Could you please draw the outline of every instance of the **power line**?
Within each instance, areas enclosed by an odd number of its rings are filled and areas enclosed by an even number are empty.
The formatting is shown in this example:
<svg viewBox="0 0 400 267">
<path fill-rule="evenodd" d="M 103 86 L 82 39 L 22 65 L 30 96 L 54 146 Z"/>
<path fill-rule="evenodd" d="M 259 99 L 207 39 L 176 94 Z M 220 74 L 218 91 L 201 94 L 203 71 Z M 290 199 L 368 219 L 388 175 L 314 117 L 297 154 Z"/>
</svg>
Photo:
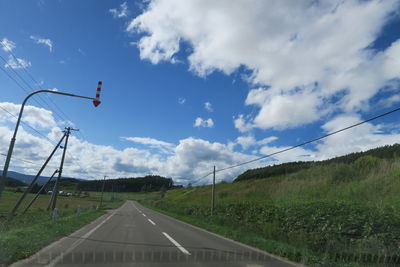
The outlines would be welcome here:
<svg viewBox="0 0 400 267">
<path fill-rule="evenodd" d="M 352 125 L 327 134 L 322 136 L 299 144 L 270 154 L 251 160 L 247 161 L 234 165 L 217 170 L 214 172 L 221 172 L 230 169 L 245 165 L 251 163 L 270 157 L 279 154 L 286 152 L 305 145 L 321 140 L 328 137 L 339 133 L 350 129 L 361 125 L 366 123 L 391 114 L 400 110 L 400 106 L 396 108 L 386 112 L 373 117 Z M 196 181 L 196 183 L 210 175 L 214 173 L 212 172 L 211 172 Z"/>
<path fill-rule="evenodd" d="M 46 139 L 50 144 L 55 145 L 56 142 L 45 135 L 37 130 L 33 127 L 23 121 L 21 121 L 22 124 L 28 127 L 34 131 L 38 134 Z M 1 109 L 6 112 L 12 116 L 16 118 L 18 118 L 18 117 L 6 109 L 0 106 L 0 110 Z"/>
<path fill-rule="evenodd" d="M 11 50 L 7 50 L 7 51 L 12 58 L 13 58 L 15 62 L 20 68 L 24 70 L 24 71 L 36 85 L 40 87 L 40 83 L 38 83 L 28 71 L 26 67 L 20 62 L 16 56 Z M 21 81 L 23 81 L 26 86 L 33 91 L 35 91 L 35 90 L 19 73 L 15 71 L 13 67 L 9 65 L 5 59 L 0 55 L 0 58 L 7 64 L 5 65 L 10 67 L 10 68 L 14 73 L 14 74 L 18 76 Z M 41 97 L 43 96 L 38 95 L 37 97 L 50 109 L 51 109 L 50 105 Z M 53 110 L 57 116 L 63 120 L 65 119 Z M 4 47 L 4 41 L 0 40 L 0 41 L 3 45 Z"/>
<path fill-rule="evenodd" d="M 63 116 L 59 114 L 56 110 L 52 109 L 48 103 L 39 95 L 38 96 L 41 101 L 46 104 L 46 106 L 56 114 L 61 120 L 66 121 L 72 121 L 66 114 L 66 113 L 62 111 L 60 107 L 53 101 L 51 97 L 46 94 L 46 97 L 51 101 L 55 108 L 59 110 L 63 115 Z M 43 88 L 39 82 L 34 78 L 24 65 L 20 63 L 20 62 L 16 56 L 11 50 L 7 50 L 8 53 L 13 57 L 15 61 L 24 71 L 30 78 L 33 82 L 36 85 L 41 89 L 43 90 Z M 10 67 L 15 74 L 33 91 L 35 91 L 26 81 L 23 77 L 21 77 L 10 65 Z M 24 91 L 28 93 L 19 83 L 16 84 L 24 90 Z M 6 64 L 7 64 L 7 62 L 0 54 L 0 59 L 1 57 Z M 43 107 L 36 99 L 34 99 L 36 103 Z M 82 132 L 80 133 L 83 139 L 86 139 Z M 5 41 L 1 40 L 0 41 L 4 47 L 5 46 L 4 42 Z M 6 74 L 11 78 L 11 77 L 7 72 Z M 15 81 L 14 77 L 11 79 Z M 4 69 L 2 71 L 6 72 Z"/>
<path fill-rule="evenodd" d="M 54 146 L 55 145 L 55 141 L 52 139 L 51 139 L 31 126 L 28 124 L 22 121 L 21 122 L 21 123 L 27 126 L 37 133 L 41 136 L 45 138 L 46 140 L 47 141 Z M 67 151 L 67 155 L 71 157 L 71 158 L 80 168 L 88 177 L 95 179 L 95 177 L 91 176 L 87 170 L 86 171 L 79 162 L 79 160 L 77 159 Z M 14 117 L 17 118 L 17 116 L 11 113 L 11 112 L 4 108 L 0 106 L 0 110 L 1 109 L 9 114 Z"/>
<path fill-rule="evenodd" d="M 25 85 L 26 86 L 33 91 L 35 91 L 19 73 L 15 71 L 15 69 L 8 64 L 6 59 L 2 56 L 0 54 L 0 59 L 2 59 L 11 70 Z M 31 92 L 28 90 L 13 78 L 6 70 L 2 68 L 3 72 L 5 72 L 9 78 L 11 78 L 25 93 L 29 94 Z M 43 103 L 47 104 L 48 107 L 50 108 L 47 103 L 39 96 L 38 96 Z M 43 107 L 43 105 L 39 103 L 36 99 L 33 100 L 39 105 Z M 16 62 L 22 67 L 25 67 L 17 60 Z"/>
<path fill-rule="evenodd" d="M 14 157 L 12 158 L 15 160 L 17 160 L 27 163 L 38 166 L 42 166 L 41 165 L 31 161 L 27 160 Z M 0 153 L 1 156 L 5 156 L 6 158 L 7 154 L 3 153 Z"/>
</svg>

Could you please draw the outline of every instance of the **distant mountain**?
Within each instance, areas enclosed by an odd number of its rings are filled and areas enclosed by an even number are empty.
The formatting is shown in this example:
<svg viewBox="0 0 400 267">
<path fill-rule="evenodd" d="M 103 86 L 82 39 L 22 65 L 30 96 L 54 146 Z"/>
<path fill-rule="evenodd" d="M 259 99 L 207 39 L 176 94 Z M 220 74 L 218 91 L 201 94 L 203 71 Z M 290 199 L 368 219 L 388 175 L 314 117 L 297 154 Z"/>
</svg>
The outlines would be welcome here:
<svg viewBox="0 0 400 267">
<path fill-rule="evenodd" d="M 18 180 L 28 184 L 33 180 L 35 176 L 33 175 L 29 175 L 16 172 L 12 171 L 8 171 L 8 175 L 7 176 Z M 38 179 L 37 183 L 40 184 L 44 184 L 49 178 L 49 177 L 42 176 Z M 76 180 L 85 181 L 87 181 L 84 179 L 79 179 L 79 178 Z M 0 170 L 0 175 L 2 175 L 2 170 Z M 63 179 L 65 179 L 64 176 Z"/>
</svg>

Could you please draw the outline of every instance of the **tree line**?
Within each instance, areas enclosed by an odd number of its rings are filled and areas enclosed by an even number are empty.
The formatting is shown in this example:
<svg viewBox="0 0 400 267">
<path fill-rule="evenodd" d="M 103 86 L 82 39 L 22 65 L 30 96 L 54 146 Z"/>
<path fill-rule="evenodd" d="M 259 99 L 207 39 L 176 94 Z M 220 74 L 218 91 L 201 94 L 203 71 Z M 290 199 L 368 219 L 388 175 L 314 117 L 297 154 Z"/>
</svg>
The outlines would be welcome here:
<svg viewBox="0 0 400 267">
<path fill-rule="evenodd" d="M 180 186 L 174 186 L 172 179 L 154 175 L 149 175 L 149 176 L 133 178 L 124 178 L 101 180 L 79 181 L 76 186 L 77 191 L 102 191 L 103 184 L 104 182 L 104 192 L 146 192 L 159 191 L 162 189 L 170 189 L 175 188 Z"/>
<path fill-rule="evenodd" d="M 388 145 L 376 148 L 363 152 L 350 153 L 350 154 L 322 161 L 305 161 L 292 162 L 274 165 L 260 168 L 252 169 L 246 171 L 238 176 L 234 181 L 235 182 L 252 179 L 260 179 L 267 178 L 280 175 L 284 175 L 293 173 L 297 172 L 301 170 L 310 168 L 314 166 L 323 166 L 334 163 L 340 163 L 349 164 L 354 162 L 358 159 L 365 156 L 372 156 L 377 158 L 386 159 L 392 159 L 397 158 L 400 154 L 400 144 L 396 144 L 392 145 Z"/>
</svg>

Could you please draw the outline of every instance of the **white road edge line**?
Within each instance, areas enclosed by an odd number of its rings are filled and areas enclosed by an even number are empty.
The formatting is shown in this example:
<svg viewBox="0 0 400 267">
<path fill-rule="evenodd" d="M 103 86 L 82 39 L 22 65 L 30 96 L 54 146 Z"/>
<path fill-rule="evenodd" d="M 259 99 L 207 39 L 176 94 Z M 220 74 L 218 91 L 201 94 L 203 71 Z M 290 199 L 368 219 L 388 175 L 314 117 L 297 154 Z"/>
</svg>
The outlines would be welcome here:
<svg viewBox="0 0 400 267">
<path fill-rule="evenodd" d="M 147 220 L 154 225 L 157 225 L 150 219 Z"/>
<path fill-rule="evenodd" d="M 81 237 L 70 246 L 67 250 L 63 252 L 52 261 L 45 265 L 51 267 L 56 265 L 64 256 L 65 255 L 69 253 L 80 244 L 85 241 L 86 237 L 87 238 L 95 231 L 99 228 L 112 217 L 115 213 L 114 211 L 113 213 L 99 224 L 94 228 Z"/>
<path fill-rule="evenodd" d="M 168 239 L 180 250 L 185 254 L 187 255 L 191 255 L 192 254 L 188 251 L 176 241 L 166 233 L 164 232 L 162 232 L 164 236 Z"/>
</svg>

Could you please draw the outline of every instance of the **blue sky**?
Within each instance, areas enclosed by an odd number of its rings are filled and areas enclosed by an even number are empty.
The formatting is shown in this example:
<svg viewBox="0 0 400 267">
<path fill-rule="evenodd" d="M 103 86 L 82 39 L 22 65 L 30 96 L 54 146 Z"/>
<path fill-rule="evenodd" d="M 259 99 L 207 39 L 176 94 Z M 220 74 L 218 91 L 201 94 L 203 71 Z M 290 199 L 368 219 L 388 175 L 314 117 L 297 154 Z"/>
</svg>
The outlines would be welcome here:
<svg viewBox="0 0 400 267">
<path fill-rule="evenodd" d="M 127 177 L 151 174 L 158 174 L 174 178 L 179 183 L 188 183 L 209 172 L 213 165 L 222 168 L 267 154 L 325 134 L 398 106 L 400 101 L 399 90 L 400 64 L 400 32 L 399 1 L 306 1 L 261 1 L 199 1 L 158 0 L 146 1 L 0 1 L 0 56 L 0 86 L 0 153 L 6 153 L 14 120 L 4 109 L 15 114 L 27 91 L 43 88 L 94 96 L 98 79 L 103 81 L 101 105 L 96 109 L 88 101 L 57 96 L 44 96 L 30 100 L 24 121 L 42 134 L 23 124 L 17 139 L 15 158 L 10 166 L 12 170 L 28 173 L 36 173 L 38 166 L 20 159 L 42 163 L 53 145 L 44 136 L 54 142 L 60 137 L 63 127 L 72 125 L 82 130 L 71 138 L 65 175 L 91 179 L 103 177 Z M 273 163 L 297 160 L 319 160 L 396 142 L 399 138 L 398 127 L 398 113 L 359 128 L 271 159 L 219 174 L 218 179 L 230 180 L 246 169 Z M 52 167 L 57 166 L 60 154 L 52 162 Z M 18 80 L 20 87 L 8 75 Z M 13 55 L 19 59 L 20 64 L 16 63 Z"/>
</svg>

